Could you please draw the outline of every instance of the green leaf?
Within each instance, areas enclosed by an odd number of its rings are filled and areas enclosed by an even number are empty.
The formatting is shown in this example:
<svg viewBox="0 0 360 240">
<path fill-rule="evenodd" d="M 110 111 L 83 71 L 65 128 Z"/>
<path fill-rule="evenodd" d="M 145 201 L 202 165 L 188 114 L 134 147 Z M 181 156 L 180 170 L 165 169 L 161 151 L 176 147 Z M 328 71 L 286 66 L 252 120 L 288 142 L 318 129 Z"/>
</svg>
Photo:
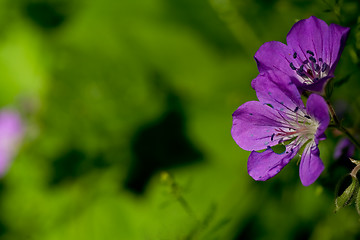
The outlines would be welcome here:
<svg viewBox="0 0 360 240">
<path fill-rule="evenodd" d="M 358 178 L 352 177 L 352 181 L 351 183 L 339 197 L 337 193 L 337 195 L 338 196 L 335 200 L 335 212 L 336 212 L 342 208 L 354 202 L 355 198 L 358 194 L 359 183 L 357 179 Z M 339 185 L 338 183 L 338 187 L 341 183 L 341 181 Z M 337 191 L 338 193 L 339 189 L 337 189 Z"/>
<path fill-rule="evenodd" d="M 358 214 L 360 215 L 360 189 L 358 189 L 358 190 L 355 203 Z"/>
</svg>

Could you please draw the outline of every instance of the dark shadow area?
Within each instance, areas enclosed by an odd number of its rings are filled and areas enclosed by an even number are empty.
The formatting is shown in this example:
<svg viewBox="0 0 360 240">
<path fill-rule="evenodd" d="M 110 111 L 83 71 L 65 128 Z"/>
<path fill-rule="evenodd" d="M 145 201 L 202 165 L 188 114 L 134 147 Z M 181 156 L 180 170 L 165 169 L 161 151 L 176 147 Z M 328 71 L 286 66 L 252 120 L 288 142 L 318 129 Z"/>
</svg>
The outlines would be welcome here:
<svg viewBox="0 0 360 240">
<path fill-rule="evenodd" d="M 344 177 L 348 176 L 352 169 L 354 168 L 355 164 L 354 164 L 346 157 L 346 153 L 347 149 L 345 148 L 342 155 L 339 159 L 333 160 L 326 166 L 326 171 L 325 171 L 323 176 L 322 176 L 317 180 L 320 185 L 323 186 L 325 190 L 327 190 L 328 194 L 334 196 L 334 191 L 338 186 L 340 180 L 344 179 Z M 345 190 L 340 187 L 339 191 L 341 191 Z M 348 185 L 345 187 L 344 185 L 345 189 Z"/>
<path fill-rule="evenodd" d="M 351 171 L 355 166 L 349 159 L 349 154 L 356 156 L 354 151 L 349 152 L 350 144 L 345 144 L 339 148 L 341 140 L 347 138 L 344 136 L 339 137 L 340 132 L 335 131 L 337 130 L 332 129 L 332 131 L 328 131 L 328 138 L 335 140 L 335 144 L 332 150 L 333 152 L 332 157 L 327 164 L 323 175 L 319 179 L 319 184 L 323 186 L 328 192 L 331 196 L 335 196 L 334 192 L 337 187 L 339 187 L 339 191 L 343 192 L 345 186 L 338 186 L 340 180 L 344 180 L 344 179 Z M 358 109 L 352 108 L 349 102 L 342 100 L 338 100 L 333 103 L 336 114 L 338 118 L 341 122 L 343 126 L 356 132 L 358 132 L 356 118 L 353 117 L 357 115 Z M 351 128 L 349 126 L 355 126 Z M 342 184 L 346 184 L 346 180 L 345 182 Z"/>
<path fill-rule="evenodd" d="M 254 215 L 249 217 L 241 224 L 242 226 L 239 231 L 235 236 L 234 240 L 256 239 L 258 239 L 258 233 L 259 233 L 258 229 L 259 229 L 257 225 L 258 225 L 258 220 L 256 216 Z"/>
<path fill-rule="evenodd" d="M 267 236 L 265 239 L 271 239 L 271 235 L 272 233 L 266 230 L 265 226 L 263 226 L 262 222 L 257 215 L 250 216 L 242 223 L 239 231 L 234 239 L 235 240 L 243 240 L 260 239 L 264 239 L 264 235 Z M 311 235 L 312 235 L 314 223 L 312 222 L 308 222 L 304 220 L 300 220 L 296 226 L 289 234 L 289 238 L 285 238 L 288 239 L 299 240 L 303 240 L 310 239 Z"/>
<path fill-rule="evenodd" d="M 3 215 L 0 215 L 0 238 L 2 239 L 3 236 L 9 231 L 9 227 L 7 226 L 6 221 L 7 220 L 3 219 Z M 0 179 L 0 205 L 2 209 L 3 207 L 3 197 L 6 193 L 6 183 L 4 179 L 2 179 L 4 178 Z"/>
<path fill-rule="evenodd" d="M 178 21 L 179 23 L 184 24 L 196 31 L 203 39 L 214 46 L 218 50 L 224 53 L 233 54 L 237 54 L 242 51 L 241 47 L 237 40 L 226 25 L 218 16 L 218 15 L 207 0 L 199 0 L 195 1 L 191 0 L 173 0 L 164 2 L 168 5 L 169 13 L 174 21 Z"/>
<path fill-rule="evenodd" d="M 52 178 L 50 181 L 50 185 L 57 185 L 62 183 L 66 181 L 74 181 L 83 175 L 90 172 L 95 169 L 102 169 L 107 167 L 111 165 L 106 159 L 103 154 L 99 153 L 96 157 L 90 157 L 86 155 L 86 153 L 81 150 L 74 148 L 70 148 L 52 161 L 52 169 L 53 171 Z"/>
<path fill-rule="evenodd" d="M 296 229 L 294 229 L 294 235 L 293 239 L 296 240 L 305 240 L 310 239 L 314 228 L 314 223 L 308 222 L 306 222 L 302 221 L 304 222 L 299 222 L 299 223 Z"/>
<path fill-rule="evenodd" d="M 24 6 L 24 12 L 27 17 L 32 20 L 33 23 L 46 30 L 51 30 L 56 28 L 60 26 L 66 20 L 67 16 L 67 3 L 63 2 L 56 1 L 50 1 L 43 0 L 39 1 L 31 1 L 27 2 Z"/>
<path fill-rule="evenodd" d="M 133 138 L 131 144 L 131 148 L 134 158 L 131 163 L 129 174 L 125 183 L 125 187 L 129 190 L 137 194 L 143 194 L 152 175 L 160 170 L 172 168 L 197 162 L 202 159 L 202 153 L 194 145 L 186 134 L 186 118 L 180 98 L 169 88 L 165 86 L 161 76 L 155 72 L 154 79 L 155 85 L 166 93 L 166 108 L 161 116 L 153 121 L 145 124 L 138 129 Z"/>
</svg>

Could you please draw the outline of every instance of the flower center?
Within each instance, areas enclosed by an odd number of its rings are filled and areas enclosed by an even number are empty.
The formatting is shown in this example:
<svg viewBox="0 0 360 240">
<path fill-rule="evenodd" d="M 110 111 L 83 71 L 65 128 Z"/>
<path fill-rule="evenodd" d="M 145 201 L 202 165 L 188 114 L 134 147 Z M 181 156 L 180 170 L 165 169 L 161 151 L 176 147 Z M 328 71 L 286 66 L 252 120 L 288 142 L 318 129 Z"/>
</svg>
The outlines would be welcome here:
<svg viewBox="0 0 360 240">
<path fill-rule="evenodd" d="M 314 140 L 316 132 L 319 126 L 318 121 L 307 115 L 302 111 L 299 113 L 296 108 L 294 111 L 286 113 L 286 116 L 282 117 L 283 122 L 283 126 L 275 129 L 275 133 L 271 136 L 271 140 L 277 139 L 280 144 L 286 141 L 291 141 L 291 144 L 297 145 L 299 144 L 303 144 L 309 140 Z"/>
<path fill-rule="evenodd" d="M 329 72 L 330 68 L 328 64 L 324 62 L 322 58 L 315 59 L 314 54 L 312 51 L 308 50 L 305 52 L 307 53 L 306 58 L 303 62 L 299 57 L 298 57 L 296 52 L 294 52 L 293 57 L 295 59 L 295 64 L 292 62 L 289 63 L 291 69 L 294 70 L 299 77 L 299 80 L 303 83 L 307 84 L 311 84 L 315 83 L 320 79 L 327 76 Z"/>
</svg>

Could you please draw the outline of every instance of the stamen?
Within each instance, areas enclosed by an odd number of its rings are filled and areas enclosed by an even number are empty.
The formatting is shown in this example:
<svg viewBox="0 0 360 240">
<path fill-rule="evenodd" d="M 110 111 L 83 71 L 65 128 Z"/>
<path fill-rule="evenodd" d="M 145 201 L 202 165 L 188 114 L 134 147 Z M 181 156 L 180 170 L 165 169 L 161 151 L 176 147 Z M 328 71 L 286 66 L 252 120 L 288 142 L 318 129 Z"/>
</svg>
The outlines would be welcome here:
<svg viewBox="0 0 360 240">
<path fill-rule="evenodd" d="M 320 67 L 317 63 L 315 66 L 315 71 L 318 72 L 319 72 L 320 68 Z"/>
<path fill-rule="evenodd" d="M 321 71 L 324 72 L 325 72 L 328 66 L 326 63 L 323 63 Z"/>
<path fill-rule="evenodd" d="M 288 111 L 284 116 L 281 112 L 280 115 L 283 120 L 280 127 L 276 128 L 274 133 L 270 137 L 271 141 L 274 141 L 275 137 L 277 138 L 276 141 L 278 144 L 282 144 L 286 145 L 287 149 L 291 150 L 295 147 L 300 147 L 308 141 L 314 139 L 319 125 L 319 123 L 302 110 L 299 114 L 300 107 L 296 106 L 292 112 L 290 108 L 287 109 L 291 111 Z"/>
<path fill-rule="evenodd" d="M 296 71 L 297 75 L 301 77 L 300 80 L 303 84 L 312 84 L 320 79 L 321 79 L 327 76 L 329 69 L 329 65 L 326 63 L 322 61 L 325 61 L 321 57 L 317 59 L 314 57 L 315 55 L 313 51 L 309 50 L 308 49 L 305 53 L 310 54 L 306 56 L 305 60 L 301 61 L 300 58 L 298 61 L 292 62 L 289 63 L 291 69 L 295 71 Z M 298 56 L 297 52 L 293 52 L 293 56 L 294 60 Z M 298 64 L 301 66 L 297 67 L 294 66 Z"/>
<path fill-rule="evenodd" d="M 308 50 L 306 52 L 311 55 L 314 56 L 314 53 L 312 51 Z"/>
<path fill-rule="evenodd" d="M 296 70 L 296 72 L 299 76 L 304 77 L 306 77 L 306 75 L 303 70 L 304 69 L 299 68 L 301 69 Z"/>
<path fill-rule="evenodd" d="M 296 68 L 292 62 L 291 61 L 290 66 L 292 69 L 292 70 L 296 70 Z"/>
</svg>

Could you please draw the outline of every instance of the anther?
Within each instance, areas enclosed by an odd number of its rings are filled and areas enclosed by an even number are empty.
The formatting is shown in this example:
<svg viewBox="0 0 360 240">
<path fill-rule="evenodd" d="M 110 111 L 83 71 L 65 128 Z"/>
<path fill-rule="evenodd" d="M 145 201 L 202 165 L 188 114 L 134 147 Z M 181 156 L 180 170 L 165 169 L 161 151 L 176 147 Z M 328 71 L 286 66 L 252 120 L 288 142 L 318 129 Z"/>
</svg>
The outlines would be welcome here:
<svg viewBox="0 0 360 240">
<path fill-rule="evenodd" d="M 325 63 L 323 63 L 321 71 L 324 72 L 326 71 L 328 65 Z"/>
<path fill-rule="evenodd" d="M 271 140 L 272 142 L 275 135 L 275 133 L 273 133 L 271 137 Z"/>
<path fill-rule="evenodd" d="M 292 62 L 291 61 L 290 66 L 292 70 L 296 70 L 296 68 Z"/>
<path fill-rule="evenodd" d="M 295 51 L 293 54 L 293 58 L 296 59 L 297 55 L 297 53 Z"/>
<path fill-rule="evenodd" d="M 305 118 L 311 119 L 311 117 L 307 115 L 304 115 Z"/>
<path fill-rule="evenodd" d="M 314 57 L 310 56 L 309 59 L 311 61 L 314 63 L 316 62 L 316 59 Z"/>
<path fill-rule="evenodd" d="M 296 69 L 296 72 L 299 76 L 304 77 L 307 75 L 302 71 L 300 70 L 302 69 L 298 69 L 297 71 Z"/>
<path fill-rule="evenodd" d="M 311 55 L 314 56 L 314 53 L 312 51 L 308 50 L 306 52 Z"/>
<path fill-rule="evenodd" d="M 300 107 L 296 107 L 294 111 L 295 114 L 298 110 L 299 108 Z"/>
<path fill-rule="evenodd" d="M 315 71 L 318 72 L 319 72 L 320 68 L 320 67 L 317 63 L 315 66 Z"/>
<path fill-rule="evenodd" d="M 304 71 L 303 67 L 304 69 L 304 65 L 301 65 L 299 69 L 302 73 Z"/>
</svg>

